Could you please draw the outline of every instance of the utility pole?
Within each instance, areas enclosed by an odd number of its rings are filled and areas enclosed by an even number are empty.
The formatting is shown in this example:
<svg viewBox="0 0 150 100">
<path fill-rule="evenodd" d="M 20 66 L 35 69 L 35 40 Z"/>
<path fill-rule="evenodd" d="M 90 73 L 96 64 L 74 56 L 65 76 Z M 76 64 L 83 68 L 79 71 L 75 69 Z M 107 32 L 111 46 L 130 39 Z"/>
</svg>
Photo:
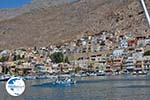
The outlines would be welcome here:
<svg viewBox="0 0 150 100">
<path fill-rule="evenodd" d="M 140 0 L 145 13 L 145 17 L 146 16 L 149 27 L 150 27 L 150 17 L 147 9 L 145 4 L 144 0 Z"/>
</svg>

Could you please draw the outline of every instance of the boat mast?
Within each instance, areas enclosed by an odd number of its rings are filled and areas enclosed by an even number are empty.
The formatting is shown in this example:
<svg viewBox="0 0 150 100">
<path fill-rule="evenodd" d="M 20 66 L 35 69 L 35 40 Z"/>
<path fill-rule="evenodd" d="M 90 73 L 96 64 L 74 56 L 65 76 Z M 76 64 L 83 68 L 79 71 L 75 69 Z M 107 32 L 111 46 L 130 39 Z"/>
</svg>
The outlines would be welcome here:
<svg viewBox="0 0 150 100">
<path fill-rule="evenodd" d="M 145 15 L 147 19 L 149 27 L 150 27 L 150 17 L 147 9 L 145 4 L 144 0 L 140 0 L 145 13 Z"/>
</svg>

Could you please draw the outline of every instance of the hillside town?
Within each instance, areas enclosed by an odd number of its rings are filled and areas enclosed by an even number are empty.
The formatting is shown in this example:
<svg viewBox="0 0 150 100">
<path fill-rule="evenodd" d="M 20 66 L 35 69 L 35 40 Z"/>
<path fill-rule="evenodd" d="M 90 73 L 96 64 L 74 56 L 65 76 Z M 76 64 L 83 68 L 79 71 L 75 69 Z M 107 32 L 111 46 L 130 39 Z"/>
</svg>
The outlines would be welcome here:
<svg viewBox="0 0 150 100">
<path fill-rule="evenodd" d="M 150 0 L 1 0 L 0 3 L 0 96 L 0 100 L 150 100 L 150 74 Z"/>
<path fill-rule="evenodd" d="M 66 74 L 78 76 L 90 76 L 113 75 L 124 74 L 139 75 L 148 74 L 150 70 L 150 35 L 148 34 L 143 34 L 125 33 L 121 34 L 108 32 L 107 31 L 103 31 L 98 34 L 94 35 L 89 35 L 85 34 L 77 37 L 76 39 L 69 42 L 58 45 L 50 45 L 46 47 L 36 47 L 36 46 L 32 48 L 19 48 L 12 50 L 1 50 L 0 53 L 0 73 L 9 75 L 20 76 L 31 76 L 35 76 L 39 78 L 43 78 L 47 77 L 51 75 Z"/>
</svg>

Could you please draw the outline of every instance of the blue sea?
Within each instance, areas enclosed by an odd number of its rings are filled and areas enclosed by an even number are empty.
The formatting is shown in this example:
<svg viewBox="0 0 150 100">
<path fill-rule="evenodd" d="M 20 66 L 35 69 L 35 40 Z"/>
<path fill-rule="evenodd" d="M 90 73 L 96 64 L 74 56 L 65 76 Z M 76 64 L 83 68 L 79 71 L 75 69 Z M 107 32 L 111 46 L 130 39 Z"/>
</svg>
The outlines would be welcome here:
<svg viewBox="0 0 150 100">
<path fill-rule="evenodd" d="M 16 8 L 28 3 L 32 1 L 33 0 L 0 0 L 0 8 Z"/>
<path fill-rule="evenodd" d="M 20 7 L 26 4 L 31 2 L 33 0 L 0 0 L 0 7 L 1 9 L 10 8 L 15 8 Z M 75 2 L 79 0 L 59 0 L 61 1 L 58 0 L 57 2 L 65 1 L 69 3 Z M 55 1 L 53 0 L 48 0 L 53 2 Z"/>
<path fill-rule="evenodd" d="M 101 77 L 93 77 L 77 78 L 77 83 L 78 84 L 67 87 L 59 86 L 53 86 L 51 82 L 51 80 L 33 80 L 25 81 L 26 85 L 26 89 L 24 93 L 19 97 L 13 97 L 8 94 L 5 89 L 5 82 L 1 82 L 0 85 L 0 94 L 1 98 L 0 100 L 149 100 L 150 96 L 150 77 L 146 76 L 145 77 L 141 76 L 103 76 Z"/>
</svg>

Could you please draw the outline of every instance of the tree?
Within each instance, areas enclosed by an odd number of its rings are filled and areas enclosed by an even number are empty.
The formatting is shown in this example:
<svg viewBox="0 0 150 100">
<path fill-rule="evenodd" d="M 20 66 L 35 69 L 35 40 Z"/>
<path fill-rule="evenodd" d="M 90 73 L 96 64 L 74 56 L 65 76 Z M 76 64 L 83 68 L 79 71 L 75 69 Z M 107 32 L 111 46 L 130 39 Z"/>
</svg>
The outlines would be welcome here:
<svg viewBox="0 0 150 100">
<path fill-rule="evenodd" d="M 64 62 L 69 64 L 70 63 L 69 60 L 68 56 L 66 56 Z"/>
<path fill-rule="evenodd" d="M 80 68 L 79 66 L 75 68 L 75 73 L 77 73 L 81 71 L 81 66 Z"/>
<path fill-rule="evenodd" d="M 91 69 L 89 70 L 93 69 L 93 65 L 91 63 L 88 67 L 88 69 Z"/>
<path fill-rule="evenodd" d="M 2 73 L 6 74 L 10 71 L 9 70 L 6 66 L 2 66 Z"/>
<path fill-rule="evenodd" d="M 92 71 L 94 67 L 93 64 L 89 64 L 91 65 L 88 65 L 88 71 Z"/>
<path fill-rule="evenodd" d="M 37 49 L 36 45 L 35 47 L 34 45 L 34 51 L 38 50 Z"/>
<path fill-rule="evenodd" d="M 16 61 L 22 59 L 20 55 L 14 55 L 13 60 L 14 61 Z"/>
<path fill-rule="evenodd" d="M 16 77 L 19 73 L 18 69 L 15 69 L 14 74 Z"/>
<path fill-rule="evenodd" d="M 146 51 L 145 53 L 144 51 L 144 56 L 150 56 L 150 51 Z"/>
<path fill-rule="evenodd" d="M 64 61 L 64 56 L 62 52 L 56 52 L 52 54 L 51 53 L 50 57 L 52 61 L 52 62 L 56 63 L 60 63 Z"/>
<path fill-rule="evenodd" d="M 23 69 L 25 70 L 23 70 L 23 75 L 27 75 L 28 74 L 28 70 Z"/>
<path fill-rule="evenodd" d="M 8 61 L 9 57 L 10 56 L 3 56 L 0 58 L 0 62 L 3 62 Z"/>
</svg>

